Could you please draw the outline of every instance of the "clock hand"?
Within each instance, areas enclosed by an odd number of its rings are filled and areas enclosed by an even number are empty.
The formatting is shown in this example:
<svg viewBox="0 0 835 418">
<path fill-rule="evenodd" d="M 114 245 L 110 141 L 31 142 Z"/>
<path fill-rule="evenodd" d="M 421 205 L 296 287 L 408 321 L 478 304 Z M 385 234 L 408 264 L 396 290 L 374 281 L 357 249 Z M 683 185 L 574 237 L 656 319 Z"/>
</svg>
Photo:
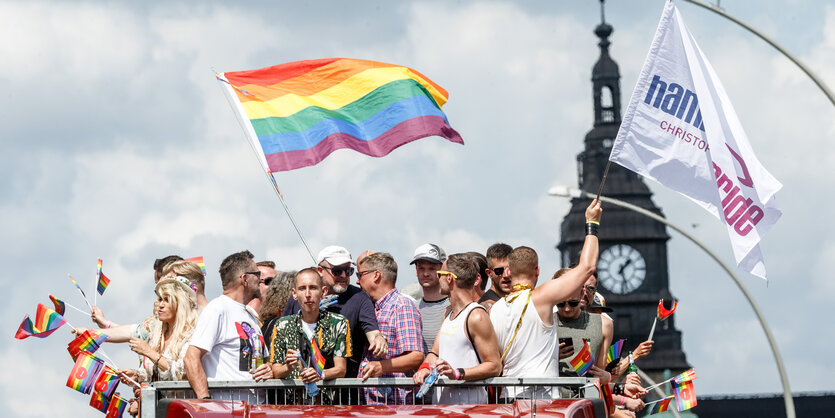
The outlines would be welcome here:
<svg viewBox="0 0 835 418">
<path fill-rule="evenodd" d="M 622 276 L 623 276 L 624 269 L 630 264 L 631 264 L 632 260 L 630 259 L 628 259 L 619 269 L 618 274 Z"/>
</svg>

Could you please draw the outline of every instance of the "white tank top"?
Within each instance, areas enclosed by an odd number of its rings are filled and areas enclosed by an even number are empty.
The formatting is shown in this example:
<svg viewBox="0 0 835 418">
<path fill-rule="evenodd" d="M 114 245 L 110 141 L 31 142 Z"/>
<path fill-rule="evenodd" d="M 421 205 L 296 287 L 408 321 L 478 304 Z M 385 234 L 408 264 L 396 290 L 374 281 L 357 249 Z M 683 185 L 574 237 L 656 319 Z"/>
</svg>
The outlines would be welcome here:
<svg viewBox="0 0 835 418">
<path fill-rule="evenodd" d="M 477 353 L 467 333 L 467 320 L 470 313 L 473 309 L 485 309 L 476 302 L 471 302 L 452 320 L 451 313 L 444 318 L 437 337 L 439 346 L 438 351 L 439 357 L 447 361 L 454 368 L 471 368 L 481 363 Z M 487 394 L 484 388 L 480 387 L 472 388 L 440 387 L 435 392 L 435 404 L 483 404 L 487 402 Z"/>
</svg>

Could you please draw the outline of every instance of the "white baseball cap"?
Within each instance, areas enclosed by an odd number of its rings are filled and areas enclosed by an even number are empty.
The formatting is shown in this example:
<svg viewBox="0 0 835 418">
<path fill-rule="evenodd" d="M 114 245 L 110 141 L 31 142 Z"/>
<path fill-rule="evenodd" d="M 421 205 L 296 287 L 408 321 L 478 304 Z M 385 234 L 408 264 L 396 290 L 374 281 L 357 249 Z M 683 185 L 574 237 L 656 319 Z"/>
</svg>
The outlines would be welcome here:
<svg viewBox="0 0 835 418">
<path fill-rule="evenodd" d="M 415 264 L 417 261 L 422 260 L 428 261 L 435 264 L 442 264 L 447 258 L 443 249 L 435 244 L 428 243 L 418 247 L 415 251 L 413 259 L 409 264 Z"/>
<path fill-rule="evenodd" d="M 321 264 L 323 260 L 326 261 L 332 266 L 336 266 L 348 263 L 353 263 L 352 257 L 349 251 L 343 247 L 339 246 L 329 246 L 322 249 L 317 256 L 317 264 Z"/>
</svg>

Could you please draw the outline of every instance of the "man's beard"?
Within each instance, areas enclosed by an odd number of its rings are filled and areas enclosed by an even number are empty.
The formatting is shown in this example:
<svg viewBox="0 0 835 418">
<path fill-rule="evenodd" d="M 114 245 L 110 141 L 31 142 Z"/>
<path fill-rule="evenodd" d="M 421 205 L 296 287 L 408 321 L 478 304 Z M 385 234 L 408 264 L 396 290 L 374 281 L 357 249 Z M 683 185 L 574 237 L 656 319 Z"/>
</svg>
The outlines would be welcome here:
<svg viewBox="0 0 835 418">
<path fill-rule="evenodd" d="M 330 288 L 332 294 L 340 294 L 344 293 L 347 289 L 349 285 L 335 284 Z"/>
</svg>

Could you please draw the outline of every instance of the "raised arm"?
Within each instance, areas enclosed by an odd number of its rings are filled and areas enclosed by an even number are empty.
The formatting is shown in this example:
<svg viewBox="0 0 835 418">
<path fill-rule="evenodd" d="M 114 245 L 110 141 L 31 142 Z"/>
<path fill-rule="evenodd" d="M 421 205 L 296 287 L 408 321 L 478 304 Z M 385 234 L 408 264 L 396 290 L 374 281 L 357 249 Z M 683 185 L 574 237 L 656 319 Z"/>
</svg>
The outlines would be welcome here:
<svg viewBox="0 0 835 418">
<path fill-rule="evenodd" d="M 596 234 L 586 234 L 583 247 L 578 265 L 556 280 L 551 280 L 534 289 L 531 297 L 541 319 L 547 324 L 553 323 L 553 306 L 578 292 L 590 275 L 595 271 L 598 258 L 598 238 Z M 600 202 L 595 198 L 586 209 L 585 215 L 586 221 L 599 224 L 601 218 L 602 210 Z"/>
</svg>

